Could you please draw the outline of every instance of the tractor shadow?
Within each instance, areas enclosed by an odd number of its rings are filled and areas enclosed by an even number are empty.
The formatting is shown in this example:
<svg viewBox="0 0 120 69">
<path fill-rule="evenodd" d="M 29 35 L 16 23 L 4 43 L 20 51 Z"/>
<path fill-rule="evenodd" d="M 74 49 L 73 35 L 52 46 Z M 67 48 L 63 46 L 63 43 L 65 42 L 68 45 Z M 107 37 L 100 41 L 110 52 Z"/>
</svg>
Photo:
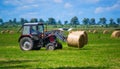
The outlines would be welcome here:
<svg viewBox="0 0 120 69">
<path fill-rule="evenodd" d="M 23 63 L 35 62 L 38 62 L 38 60 L 9 60 L 7 61 L 0 61 L 0 69 L 8 69 L 12 68 L 10 69 L 17 68 L 30 68 L 31 66 Z"/>
</svg>

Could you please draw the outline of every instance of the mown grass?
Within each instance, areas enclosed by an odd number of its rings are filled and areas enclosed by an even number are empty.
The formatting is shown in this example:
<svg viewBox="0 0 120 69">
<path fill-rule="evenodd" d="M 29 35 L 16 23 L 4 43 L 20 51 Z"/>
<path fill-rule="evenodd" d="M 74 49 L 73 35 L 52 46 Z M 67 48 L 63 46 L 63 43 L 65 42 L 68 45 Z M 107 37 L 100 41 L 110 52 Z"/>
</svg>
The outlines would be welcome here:
<svg viewBox="0 0 120 69">
<path fill-rule="evenodd" d="M 68 47 L 66 43 L 63 42 L 63 48 L 62 50 L 48 51 L 43 48 L 41 50 L 35 51 L 36 50 L 30 51 L 24 51 L 20 50 L 19 45 L 17 41 L 18 41 L 19 34 L 0 34 L 0 69 L 19 69 L 23 68 L 32 69 L 49 68 L 62 69 L 66 68 L 67 69 L 119 69 L 120 67 L 120 39 L 112 38 L 110 38 L 110 34 L 106 34 L 98 33 L 96 34 L 88 33 L 89 40 L 88 44 L 81 49 L 76 48 L 72 47 Z"/>
</svg>

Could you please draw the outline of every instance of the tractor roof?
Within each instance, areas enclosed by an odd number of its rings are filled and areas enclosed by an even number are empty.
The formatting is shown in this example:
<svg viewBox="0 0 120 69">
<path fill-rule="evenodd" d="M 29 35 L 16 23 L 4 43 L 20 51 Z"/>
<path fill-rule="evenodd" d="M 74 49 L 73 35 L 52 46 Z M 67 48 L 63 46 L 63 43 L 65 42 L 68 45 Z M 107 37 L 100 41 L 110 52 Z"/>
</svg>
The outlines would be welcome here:
<svg viewBox="0 0 120 69">
<path fill-rule="evenodd" d="M 43 23 L 24 23 L 24 25 L 43 25 Z"/>
</svg>

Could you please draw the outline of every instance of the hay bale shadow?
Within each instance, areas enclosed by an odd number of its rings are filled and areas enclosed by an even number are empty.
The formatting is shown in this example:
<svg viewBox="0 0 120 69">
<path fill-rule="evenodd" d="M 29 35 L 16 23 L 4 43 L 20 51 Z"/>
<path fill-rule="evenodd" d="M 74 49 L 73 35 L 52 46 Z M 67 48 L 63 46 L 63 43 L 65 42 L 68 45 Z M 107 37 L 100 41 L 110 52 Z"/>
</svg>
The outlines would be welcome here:
<svg viewBox="0 0 120 69">
<path fill-rule="evenodd" d="M 48 69 L 110 69 L 107 67 L 99 67 L 101 66 L 97 67 L 93 67 L 89 66 L 87 67 L 63 67 L 51 68 Z"/>
</svg>

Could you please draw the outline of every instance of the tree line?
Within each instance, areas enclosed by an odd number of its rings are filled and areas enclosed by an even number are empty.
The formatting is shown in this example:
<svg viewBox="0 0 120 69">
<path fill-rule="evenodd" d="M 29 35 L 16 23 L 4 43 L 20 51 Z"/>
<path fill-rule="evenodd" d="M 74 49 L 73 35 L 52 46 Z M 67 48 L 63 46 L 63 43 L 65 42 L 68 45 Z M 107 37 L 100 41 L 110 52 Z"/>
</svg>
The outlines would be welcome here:
<svg viewBox="0 0 120 69">
<path fill-rule="evenodd" d="M 4 22 L 4 21 L 1 17 L 0 20 L 0 25 L 5 26 L 10 26 L 23 25 L 25 23 L 30 23 L 28 22 L 32 23 L 37 22 L 41 22 L 45 24 L 52 25 L 70 25 L 76 27 L 78 25 L 87 25 L 85 26 L 94 25 L 99 25 L 107 27 L 107 26 L 114 27 L 118 27 L 120 24 L 120 18 L 118 18 L 115 20 L 112 18 L 111 18 L 107 20 L 105 17 L 99 18 L 99 19 L 98 23 L 95 18 L 83 18 L 80 23 L 80 21 L 79 21 L 78 17 L 74 16 L 74 18 L 73 16 L 69 22 L 68 20 L 64 21 L 64 23 L 61 22 L 61 20 L 56 21 L 56 19 L 51 17 L 50 19 L 49 17 L 47 21 L 46 21 L 41 18 L 40 19 L 36 18 L 32 18 L 29 20 L 28 20 L 24 18 L 20 18 L 20 19 L 18 22 L 16 18 L 12 19 L 8 20 L 10 21 Z"/>
</svg>

